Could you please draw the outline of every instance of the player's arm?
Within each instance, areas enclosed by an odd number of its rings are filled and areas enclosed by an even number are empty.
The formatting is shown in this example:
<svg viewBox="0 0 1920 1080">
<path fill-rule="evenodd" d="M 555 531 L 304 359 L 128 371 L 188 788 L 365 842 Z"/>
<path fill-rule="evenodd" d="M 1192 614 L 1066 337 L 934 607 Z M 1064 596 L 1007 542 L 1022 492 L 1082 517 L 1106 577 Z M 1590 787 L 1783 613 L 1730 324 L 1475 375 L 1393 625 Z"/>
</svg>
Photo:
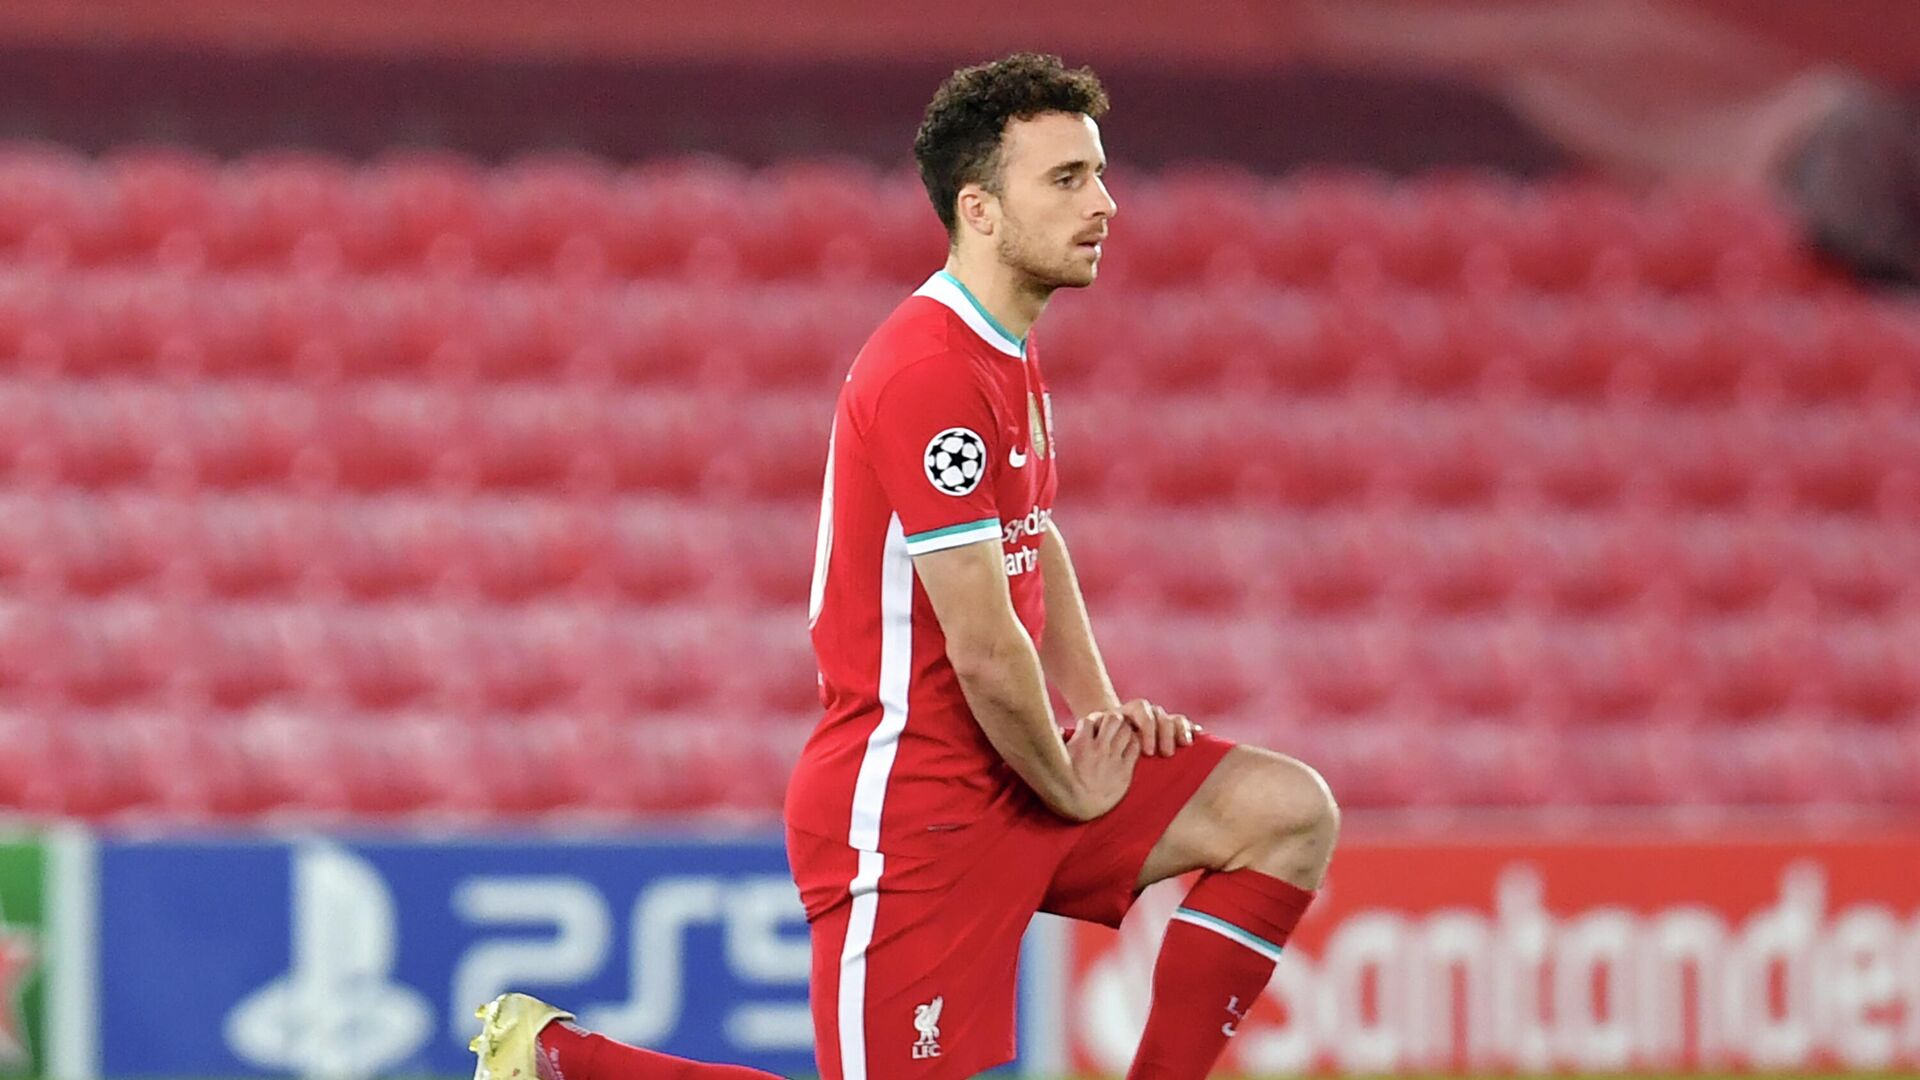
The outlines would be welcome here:
<svg viewBox="0 0 1920 1080">
<path fill-rule="evenodd" d="M 988 740 L 1019 776 L 1058 814 L 1085 821 L 1108 810 L 1124 795 L 1138 751 L 1122 724 L 1081 724 L 1070 743 L 1064 742 L 1053 722 L 1038 654 L 1014 607 L 1006 573 L 996 491 L 1005 430 L 969 357 L 941 353 L 904 366 L 880 389 L 866 415 L 855 419 L 878 479 L 895 510 L 905 550 L 938 621 L 963 694 Z"/>
<path fill-rule="evenodd" d="M 1144 753 L 1170 756 L 1178 747 L 1190 745 L 1199 727 L 1183 715 L 1169 712 L 1143 699 L 1122 703 L 1114 687 L 1092 631 L 1090 620 L 1066 543 L 1056 523 L 1050 522 L 1042 539 L 1040 554 L 1048 618 L 1040 652 L 1047 678 L 1059 689 L 1076 715 L 1113 714 L 1123 717 L 1137 733 Z"/>
<path fill-rule="evenodd" d="M 1039 653 L 1047 678 L 1058 688 L 1075 716 L 1123 708 L 1091 630 L 1090 621 L 1067 547 L 1056 525 L 1049 523 L 1041 541 L 1040 554 L 1048 622 Z"/>
<path fill-rule="evenodd" d="M 946 640 L 947 655 L 973 714 L 996 751 L 1054 812 L 1075 820 L 1089 820 L 1109 810 L 1125 792 L 1132 757 L 1124 757 L 1126 774 L 1117 776 L 1112 763 L 1122 760 L 1124 747 L 1108 746 L 1099 763 L 1069 748 L 1053 722 L 1039 656 L 1012 603 L 998 535 L 992 539 L 915 557 L 915 572 L 927 594 Z M 1100 724 L 1076 732 L 1075 744 L 1099 740 Z M 1108 744 L 1125 726 L 1115 724 L 1106 726 Z"/>
</svg>

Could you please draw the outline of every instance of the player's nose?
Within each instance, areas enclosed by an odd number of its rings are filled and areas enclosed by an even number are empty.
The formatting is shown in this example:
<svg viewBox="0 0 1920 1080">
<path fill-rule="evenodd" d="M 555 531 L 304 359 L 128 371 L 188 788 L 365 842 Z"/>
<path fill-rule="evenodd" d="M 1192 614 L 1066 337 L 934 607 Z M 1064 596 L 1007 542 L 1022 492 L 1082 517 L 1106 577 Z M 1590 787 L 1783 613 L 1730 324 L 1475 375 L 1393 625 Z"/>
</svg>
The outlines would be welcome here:
<svg viewBox="0 0 1920 1080">
<path fill-rule="evenodd" d="M 1092 217 L 1110 219 L 1117 214 L 1117 203 L 1101 180 L 1096 178 L 1093 188 L 1096 193 L 1095 205 L 1092 211 Z"/>
</svg>

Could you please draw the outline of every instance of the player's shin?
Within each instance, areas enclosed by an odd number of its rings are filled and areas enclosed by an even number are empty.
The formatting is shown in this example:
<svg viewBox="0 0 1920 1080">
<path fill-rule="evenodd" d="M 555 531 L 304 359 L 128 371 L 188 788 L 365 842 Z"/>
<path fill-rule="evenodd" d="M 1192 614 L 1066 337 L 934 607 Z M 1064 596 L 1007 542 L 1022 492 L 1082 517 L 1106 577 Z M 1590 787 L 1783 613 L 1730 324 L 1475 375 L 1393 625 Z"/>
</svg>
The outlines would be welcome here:
<svg viewBox="0 0 1920 1080">
<path fill-rule="evenodd" d="M 1265 990 L 1284 944 L 1315 894 L 1250 868 L 1235 871 L 1206 873 L 1188 894 L 1170 924 L 1155 966 L 1147 1026 L 1127 1080 L 1199 1080 L 1209 1073 L 1253 1001 Z"/>
<path fill-rule="evenodd" d="M 771 1074 L 741 1066 L 698 1062 L 624 1044 L 588 1031 L 561 1019 L 547 1025 L 538 1038 L 542 1059 L 539 1080 L 781 1080 Z"/>
</svg>

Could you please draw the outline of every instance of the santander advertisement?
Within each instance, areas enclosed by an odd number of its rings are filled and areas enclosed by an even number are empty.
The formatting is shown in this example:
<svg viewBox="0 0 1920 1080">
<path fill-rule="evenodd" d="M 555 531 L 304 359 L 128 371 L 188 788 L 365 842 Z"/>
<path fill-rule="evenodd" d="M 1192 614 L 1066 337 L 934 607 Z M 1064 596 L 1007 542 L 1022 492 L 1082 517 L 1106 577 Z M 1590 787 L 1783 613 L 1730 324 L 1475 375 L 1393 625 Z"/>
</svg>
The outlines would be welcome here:
<svg viewBox="0 0 1920 1080">
<path fill-rule="evenodd" d="M 1765 1071 L 1920 1068 L 1920 830 L 1864 835 L 1837 828 L 1829 835 L 1715 836 L 1711 843 L 1639 834 L 1549 841 L 1477 835 L 1441 842 L 1349 841 L 1337 855 L 1328 885 L 1289 945 L 1267 990 L 1229 1044 L 1222 1071 L 1252 1074 L 1350 1074 L 1573 1070 L 1585 1072 Z M 1061 1004 L 1070 1064 L 1081 1075 L 1123 1074 L 1144 1022 L 1149 976 L 1165 925 L 1187 884 L 1175 881 L 1148 891 L 1118 933 L 1077 923 L 1069 932 L 1066 994 Z"/>
</svg>

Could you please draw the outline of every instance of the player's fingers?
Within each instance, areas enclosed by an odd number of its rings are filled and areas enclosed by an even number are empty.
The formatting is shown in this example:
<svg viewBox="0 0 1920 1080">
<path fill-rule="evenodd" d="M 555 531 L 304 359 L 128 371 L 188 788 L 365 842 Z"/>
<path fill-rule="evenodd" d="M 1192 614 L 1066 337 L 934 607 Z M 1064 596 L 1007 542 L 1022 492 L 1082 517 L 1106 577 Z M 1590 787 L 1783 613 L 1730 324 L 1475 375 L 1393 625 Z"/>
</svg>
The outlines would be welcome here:
<svg viewBox="0 0 1920 1080">
<path fill-rule="evenodd" d="M 1162 755 L 1171 756 L 1177 747 L 1177 726 L 1172 722 L 1171 716 L 1162 708 L 1154 704 L 1151 709 L 1158 737 L 1159 751 Z"/>
<path fill-rule="evenodd" d="M 1144 716 L 1137 711 L 1130 710 L 1128 716 L 1131 728 L 1136 733 L 1138 742 L 1142 751 L 1150 755 L 1155 751 L 1157 731 L 1150 717 Z"/>
<path fill-rule="evenodd" d="M 1115 714 L 1109 710 L 1101 710 L 1087 714 L 1081 718 L 1078 726 L 1085 729 L 1090 737 L 1098 735 L 1101 731 L 1112 724 L 1115 719 Z"/>
<path fill-rule="evenodd" d="M 1172 714 L 1171 719 L 1176 723 L 1180 745 L 1185 746 L 1192 745 L 1197 727 L 1189 718 L 1182 714 Z"/>
<path fill-rule="evenodd" d="M 1171 747 L 1163 737 L 1157 714 L 1158 710 L 1145 700 L 1139 700 L 1131 704 L 1131 711 L 1135 717 L 1141 735 L 1143 753 L 1150 756 L 1170 751 Z"/>
<path fill-rule="evenodd" d="M 1173 726 L 1167 722 L 1167 711 L 1158 705 L 1145 704 L 1144 712 L 1148 718 L 1147 723 L 1154 728 L 1154 753 L 1173 754 Z"/>
<path fill-rule="evenodd" d="M 1110 729 L 1115 726 L 1114 718 L 1105 713 L 1094 713 L 1083 719 L 1082 726 L 1086 733 L 1087 740 L 1097 746 L 1104 745 L 1110 738 Z"/>
<path fill-rule="evenodd" d="M 1111 713 L 1116 740 L 1123 731 L 1131 738 L 1144 738 L 1140 731 L 1137 719 L 1130 711 L 1124 707 Z"/>
</svg>

